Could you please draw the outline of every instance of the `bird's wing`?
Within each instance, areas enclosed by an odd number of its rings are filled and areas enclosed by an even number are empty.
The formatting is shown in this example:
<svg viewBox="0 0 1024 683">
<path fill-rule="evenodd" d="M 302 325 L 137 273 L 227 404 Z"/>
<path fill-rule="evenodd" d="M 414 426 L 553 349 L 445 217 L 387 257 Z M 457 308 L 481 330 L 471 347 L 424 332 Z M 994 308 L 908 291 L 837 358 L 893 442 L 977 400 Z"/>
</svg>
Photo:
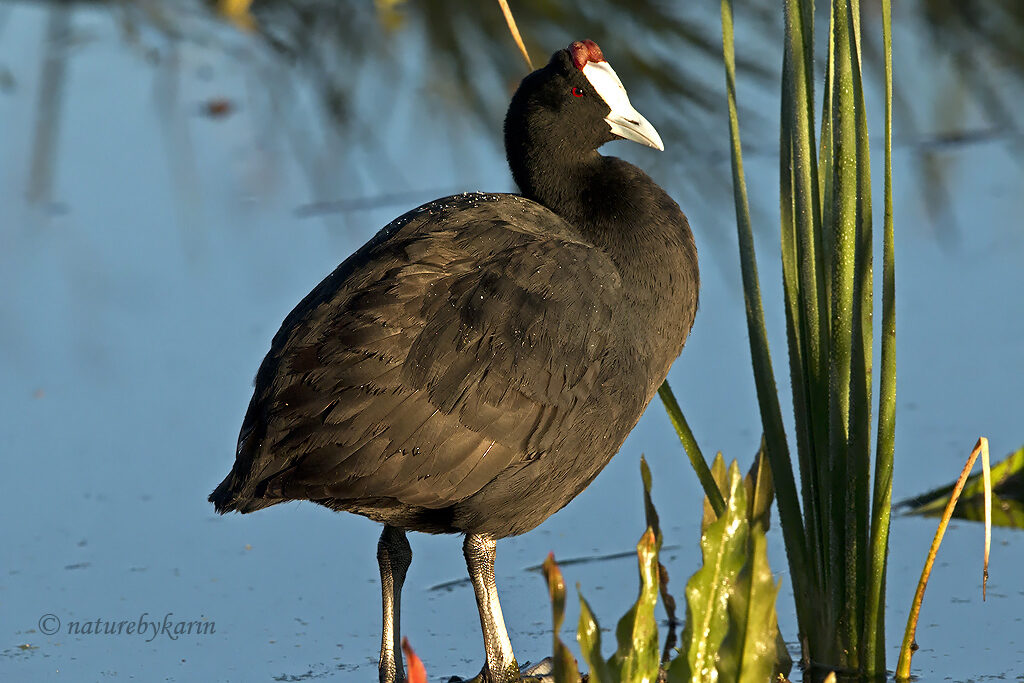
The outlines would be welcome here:
<svg viewBox="0 0 1024 683">
<path fill-rule="evenodd" d="M 471 212 L 460 211 L 458 203 L 441 204 L 373 241 L 324 281 L 285 321 L 257 377 L 255 393 L 240 437 L 238 466 L 247 458 L 250 483 L 257 496 L 346 500 L 385 498 L 429 508 L 444 507 L 474 494 L 505 469 L 542 456 L 557 442 L 569 422 L 588 411 L 613 410 L 618 397 L 604 396 L 598 384 L 622 284 L 608 256 L 576 237 L 573 230 L 545 208 L 517 197 L 507 195 Z"/>
</svg>

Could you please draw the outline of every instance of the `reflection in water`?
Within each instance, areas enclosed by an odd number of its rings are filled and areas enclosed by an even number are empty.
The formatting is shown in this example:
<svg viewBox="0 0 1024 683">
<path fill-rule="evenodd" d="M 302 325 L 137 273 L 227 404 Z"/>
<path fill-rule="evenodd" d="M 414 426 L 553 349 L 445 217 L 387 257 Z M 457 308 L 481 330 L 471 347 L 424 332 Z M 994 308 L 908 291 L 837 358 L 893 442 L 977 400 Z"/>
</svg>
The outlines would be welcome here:
<svg viewBox="0 0 1024 683">
<path fill-rule="evenodd" d="M 51 200 L 56 149 L 60 120 L 60 107 L 64 88 L 70 40 L 70 10 L 63 6 L 57 6 L 50 12 L 44 37 L 47 47 L 40 71 L 39 82 L 40 83 L 31 167 L 27 195 L 28 200 L 34 204 L 48 204 Z"/>
<path fill-rule="evenodd" d="M 1013 0 L 983 3 L 954 0 L 929 0 L 921 3 L 921 32 L 936 57 L 949 64 L 952 85 L 940 91 L 933 106 L 940 139 L 962 141 L 1004 140 L 1017 152 L 1011 155 L 1020 165 L 1024 146 L 1020 126 L 1013 114 L 1024 72 L 1024 44 L 1020 39 L 1024 21 L 1024 3 Z M 940 148 L 926 144 L 919 149 L 920 175 L 919 184 L 936 236 L 947 245 L 958 242 L 958 232 L 952 218 L 948 159 Z M 972 103 L 983 111 L 980 124 L 965 127 L 964 120 Z M 914 117 L 906 118 L 911 134 L 918 138 Z M 897 89 L 896 97 L 904 101 L 908 94 Z"/>
<path fill-rule="evenodd" d="M 179 42 L 210 46 L 232 53 L 248 68 L 267 127 L 284 137 L 282 145 L 293 150 L 318 201 L 395 193 L 397 203 L 404 203 L 407 192 L 440 193 L 402 175 L 403 159 L 391 159 L 382 140 L 398 127 L 416 126 L 421 111 L 448 132 L 453 157 L 473 157 L 460 134 L 467 126 L 492 131 L 502 119 L 507 96 L 524 72 L 497 4 L 439 0 L 429 3 L 379 2 L 208 0 L 204 3 L 99 3 L 120 23 L 123 39 L 136 45 L 141 56 L 155 65 L 173 173 L 184 200 L 196 200 L 197 190 L 187 186 L 193 164 L 185 127 L 174 119 Z M 717 203 L 728 191 L 720 70 L 719 16 L 711 7 L 681 6 L 650 0 L 572 0 L 561 3 L 527 0 L 514 5 L 518 23 L 535 63 L 571 39 L 586 35 L 599 38 L 620 74 L 667 139 L 678 141 L 687 154 L 662 155 L 656 163 L 673 164 L 691 201 L 707 198 Z M 921 41 L 931 73 L 925 78 L 898 68 L 895 96 L 897 111 L 896 145 L 916 149 L 917 183 L 940 239 L 954 243 L 956 228 L 949 206 L 948 145 L 1006 141 L 1019 147 L 1022 142 L 1014 104 L 1024 82 L 1024 2 L 1005 0 L 980 4 L 951 0 L 922 0 L 897 4 L 896 26 L 909 28 L 912 38 L 897 36 L 897 60 Z M 738 55 L 748 158 L 774 157 L 780 14 L 771 0 L 759 0 L 744 8 L 737 20 L 741 48 Z M 76 40 L 73 5 L 53 3 L 46 31 L 28 196 L 34 204 L 48 203 L 60 128 L 63 80 Z M 873 4 L 868 6 L 863 48 L 869 76 L 881 72 L 880 34 Z M 310 122 L 309 100 L 332 126 L 319 132 Z M 417 114 L 400 122 L 393 112 L 411 107 Z M 327 162 L 341 166 L 334 175 L 323 172 Z M 243 27 L 251 39 L 233 34 L 234 27 Z"/>
<path fill-rule="evenodd" d="M 1024 529 L 1024 446 L 992 467 L 992 525 Z M 953 517 L 973 521 L 984 521 L 984 491 L 982 474 L 978 473 L 968 478 L 953 513 Z M 941 516 L 955 486 L 951 484 L 897 503 L 894 507 L 909 514 L 918 514 L 931 517 Z"/>
</svg>

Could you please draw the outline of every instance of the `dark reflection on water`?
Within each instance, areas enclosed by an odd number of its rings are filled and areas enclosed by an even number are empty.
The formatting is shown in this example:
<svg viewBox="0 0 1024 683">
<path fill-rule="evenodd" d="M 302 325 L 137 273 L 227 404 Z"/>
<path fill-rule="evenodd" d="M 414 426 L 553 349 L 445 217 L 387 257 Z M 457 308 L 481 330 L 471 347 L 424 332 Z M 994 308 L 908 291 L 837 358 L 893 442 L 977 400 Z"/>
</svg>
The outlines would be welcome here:
<svg viewBox="0 0 1024 683">
<path fill-rule="evenodd" d="M 993 525 L 1019 529 L 1024 529 L 1024 448 L 1020 448 L 1003 460 L 993 464 L 991 470 L 992 505 L 991 510 L 991 521 Z M 979 472 L 970 476 L 965 482 L 952 517 L 978 522 L 985 520 L 984 489 L 983 473 Z M 933 517 L 941 517 L 953 491 L 953 483 L 893 504 L 894 510 L 910 514 L 918 514 Z"/>
<path fill-rule="evenodd" d="M 496 145 L 507 97 L 525 71 L 498 10 L 488 2 L 357 2 L 268 0 L 230 15 L 219 8 L 246 3 L 54 3 L 47 24 L 28 198 L 46 205 L 60 138 L 63 82 L 77 46 L 90 39 L 74 29 L 75 8 L 105 7 L 121 23 L 123 40 L 163 74 L 163 97 L 169 110 L 175 103 L 180 41 L 236 52 L 263 94 L 248 105 L 262 107 L 267 126 L 285 128 L 285 144 L 294 148 L 322 202 L 313 212 L 349 211 L 390 202 L 400 205 L 444 192 L 402 174 L 403 160 L 383 144 L 397 126 L 416 127 L 422 111 L 447 136 L 454 158 L 474 155 L 463 134 L 467 126 L 493 133 L 486 138 Z M 914 150 L 918 166 L 913 184 L 924 197 L 939 239 L 956 244 L 958 228 L 950 210 L 947 153 L 951 147 L 1005 142 L 1020 150 L 1023 141 L 1017 112 L 1024 72 L 1024 2 L 1003 0 L 982 3 L 953 0 L 920 0 L 896 4 L 896 146 Z M 536 66 L 556 48 L 579 36 L 597 36 L 632 94 L 666 137 L 687 151 L 654 161 L 669 165 L 692 200 L 719 201 L 729 188 L 721 90 L 719 17 L 714 7 L 653 1 L 575 0 L 559 3 L 533 0 L 515 3 L 515 14 Z M 741 117 L 747 157 L 775 156 L 781 14 L 772 0 L 758 0 L 737 9 Z M 882 53 L 876 6 L 867 3 L 863 50 L 869 81 L 878 82 Z M 178 175 L 188 174 L 189 151 L 180 136 L 180 125 L 169 119 L 164 126 L 178 157 Z M 325 153 L 338 157 L 345 183 L 326 183 L 317 172 Z M 313 132 L 302 114 L 310 94 L 332 130 Z M 900 59 L 908 55 L 935 66 L 924 80 Z M 234 102 L 209 103 L 211 116 L 230 116 Z M 0 69 L 0 93 L 17 87 L 10 72 Z M 237 36 L 231 25 L 250 32 L 261 51 Z M 881 110 L 877 89 L 869 101 L 875 121 Z M 827 22 L 827 12 L 819 12 L 819 23 Z"/>
</svg>

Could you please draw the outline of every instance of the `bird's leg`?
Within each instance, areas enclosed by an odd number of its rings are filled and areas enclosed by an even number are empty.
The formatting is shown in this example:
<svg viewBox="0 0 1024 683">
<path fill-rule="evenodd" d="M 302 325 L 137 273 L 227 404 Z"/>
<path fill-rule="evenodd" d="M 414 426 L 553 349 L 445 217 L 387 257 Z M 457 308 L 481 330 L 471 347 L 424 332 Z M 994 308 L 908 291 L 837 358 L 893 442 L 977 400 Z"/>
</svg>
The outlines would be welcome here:
<svg viewBox="0 0 1024 683">
<path fill-rule="evenodd" d="M 379 683 L 401 683 L 406 680 L 404 666 L 400 644 L 400 609 L 401 593 L 406 574 L 412 559 L 412 552 L 404 531 L 386 524 L 378 541 L 377 556 L 381 575 L 383 616 L 382 640 L 379 665 Z"/>
<path fill-rule="evenodd" d="M 486 670 L 484 678 L 489 683 L 509 683 L 520 680 L 520 671 L 515 659 L 505 626 L 496 588 L 494 570 L 496 551 L 496 541 L 489 536 L 482 534 L 467 534 L 463 548 L 479 611 L 486 654 Z"/>
</svg>

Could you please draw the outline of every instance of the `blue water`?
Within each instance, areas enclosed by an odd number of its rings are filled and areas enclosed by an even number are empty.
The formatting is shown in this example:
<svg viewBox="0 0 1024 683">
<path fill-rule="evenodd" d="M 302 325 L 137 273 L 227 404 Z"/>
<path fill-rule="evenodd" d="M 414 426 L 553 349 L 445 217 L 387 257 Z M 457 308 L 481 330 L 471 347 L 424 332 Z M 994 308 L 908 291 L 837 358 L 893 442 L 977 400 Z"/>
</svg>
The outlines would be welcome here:
<svg viewBox="0 0 1024 683">
<path fill-rule="evenodd" d="M 191 16 L 187 22 L 201 38 L 177 42 L 102 5 L 70 11 L 55 125 L 39 129 L 48 29 L 61 26 L 47 3 L 0 4 L 0 454 L 6 486 L 0 505 L 0 679 L 12 681 L 163 680 L 374 680 L 378 645 L 379 591 L 374 554 L 378 525 L 306 503 L 279 506 L 252 516 L 216 517 L 205 497 L 228 470 L 256 368 L 282 318 L 307 291 L 382 225 L 415 204 L 455 189 L 506 191 L 512 186 L 499 149 L 500 113 L 485 125 L 418 104 L 439 87 L 415 37 L 395 56 L 407 77 L 400 88 L 372 76 L 356 82 L 359 134 L 339 137 L 317 107 L 315 80 L 236 30 Z M 1002 134 L 979 142 L 923 147 L 915 142 L 951 129 L 986 128 L 986 113 L 913 32 L 897 32 L 898 85 L 910 93 L 896 130 L 899 391 L 896 500 L 954 479 L 978 435 L 988 435 L 996 457 L 1024 443 L 1020 395 L 1024 375 L 1020 139 Z M 550 616 L 543 580 L 526 569 L 553 550 L 560 559 L 629 551 L 644 530 L 637 461 L 644 452 L 655 474 L 655 496 L 671 550 L 667 562 L 676 596 L 696 566 L 700 493 L 661 407 L 654 404 L 606 471 L 584 494 L 533 533 L 499 543 L 497 572 L 506 620 L 521 662 L 550 652 Z M 688 210 L 701 252 L 704 279 L 698 323 L 670 378 L 702 447 L 748 463 L 759 439 L 737 265 L 727 163 L 721 155 L 701 157 L 667 139 L 664 154 L 620 142 L 605 149 L 647 168 Z M 1024 668 L 1021 532 L 995 529 L 988 602 L 980 602 L 982 529 L 958 522 L 946 537 L 922 612 L 914 670 L 926 681 L 1019 677 Z M 436 591 L 430 587 L 465 576 L 458 538 L 413 535 L 414 558 L 402 605 L 404 629 L 434 677 L 475 673 L 484 661 L 472 591 L 464 584 Z M 757 218 L 762 280 L 780 385 L 786 385 L 777 250 L 777 169 L 771 154 L 751 154 L 746 166 Z M 901 518 L 894 520 L 888 598 L 891 665 L 935 521 Z M 634 599 L 635 562 L 625 559 L 565 567 L 569 586 L 578 581 L 605 627 L 611 627 Z M 310 203 L 409 192 L 407 197 L 378 209 L 306 216 Z M 771 562 L 784 587 L 779 603 L 782 634 L 793 642 L 796 630 L 780 534 L 771 533 Z M 81 631 L 94 621 L 158 622 L 158 632 L 92 635 Z M 718 196 L 697 192 L 683 168 L 723 180 Z M 202 635 L 173 636 L 163 621 L 211 624 Z M 992 77 L 1019 103 L 1021 84 L 992 66 Z M 224 117 L 203 115 L 214 97 L 232 104 Z M 775 102 L 752 83 L 749 103 Z M 935 202 L 936 176 L 942 178 L 949 204 Z M 33 167 L 49 139 L 53 156 Z M 771 143 L 771 126 L 754 142 Z M 371 62 L 362 73 L 386 73 Z"/>
</svg>

